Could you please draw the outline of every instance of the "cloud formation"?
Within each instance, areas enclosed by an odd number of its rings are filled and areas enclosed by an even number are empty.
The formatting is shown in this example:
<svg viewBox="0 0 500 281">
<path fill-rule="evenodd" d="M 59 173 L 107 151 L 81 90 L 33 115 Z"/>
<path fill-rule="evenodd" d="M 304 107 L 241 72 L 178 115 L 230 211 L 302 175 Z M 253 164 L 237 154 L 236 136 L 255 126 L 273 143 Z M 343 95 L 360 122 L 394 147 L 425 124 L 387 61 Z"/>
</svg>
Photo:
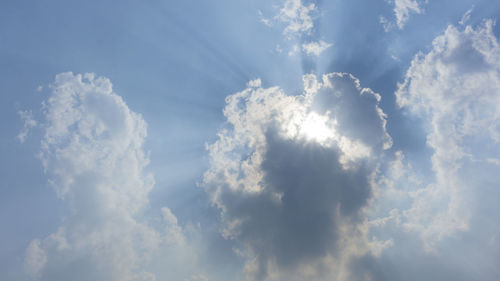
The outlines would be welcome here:
<svg viewBox="0 0 500 281">
<path fill-rule="evenodd" d="M 279 12 L 273 18 L 276 23 L 284 23 L 283 34 L 287 41 L 297 40 L 301 42 L 297 43 L 294 43 L 288 52 L 289 57 L 301 52 L 309 56 L 318 56 L 325 50 L 333 45 L 322 40 L 318 40 L 315 35 L 315 15 L 318 11 L 318 7 L 313 3 L 306 4 L 301 0 L 284 0 Z M 258 14 L 261 22 L 270 27 L 274 26 L 273 21 L 263 16 L 263 12 L 259 10 Z M 279 53 L 284 52 L 281 46 L 277 45 L 275 50 Z"/>
<path fill-rule="evenodd" d="M 423 13 L 422 2 L 418 0 L 388 0 L 388 2 L 394 5 L 393 11 L 396 18 L 396 24 L 399 29 L 403 29 L 410 17 L 411 13 L 419 14 Z M 387 32 L 391 30 L 394 24 L 385 18 L 386 17 L 380 16 L 380 22 L 383 26 L 385 31 Z M 424 2 L 427 3 L 427 1 Z"/>
<path fill-rule="evenodd" d="M 277 17 L 280 21 L 286 24 L 283 34 L 287 36 L 293 36 L 297 34 L 306 34 L 311 32 L 314 26 L 313 21 L 311 14 L 316 11 L 316 7 L 314 3 L 310 3 L 309 5 L 304 5 L 301 0 L 285 0 L 283 7 L 281 8 Z"/>
<path fill-rule="evenodd" d="M 410 12 L 412 12 L 418 14 L 423 13 L 420 5 L 422 4 L 415 0 L 394 0 L 394 11 L 396 18 L 396 23 L 401 30 L 409 19 Z"/>
<path fill-rule="evenodd" d="M 322 40 L 316 42 L 302 43 L 302 48 L 303 52 L 309 55 L 319 56 L 322 52 L 332 46 L 333 45 Z"/>
<path fill-rule="evenodd" d="M 17 139 L 22 143 L 24 143 L 29 132 L 31 128 L 35 127 L 38 123 L 33 119 L 33 115 L 31 111 L 18 111 L 18 114 L 23 122 L 24 123 L 23 128 L 19 134 L 17 135 Z"/>
<path fill-rule="evenodd" d="M 203 183 L 212 201 L 221 211 L 223 235 L 240 243 L 242 247 L 238 252 L 247 259 L 246 271 L 250 280 L 274 279 L 284 275 L 291 280 L 298 278 L 317 278 L 327 273 L 341 276 L 340 261 L 347 256 L 365 253 L 367 248 L 361 236 L 364 221 L 362 213 L 372 195 L 372 181 L 380 154 L 391 145 L 391 139 L 385 129 L 385 115 L 378 106 L 380 96 L 369 89 L 361 88 L 358 80 L 349 74 L 341 73 L 331 73 L 323 76 L 320 83 L 313 74 L 304 76 L 304 94 L 296 96 L 288 96 L 278 87 L 262 88 L 260 80 L 251 81 L 247 89 L 227 97 L 224 112 L 230 127 L 219 132 L 217 141 L 208 146 L 211 158 L 211 168 L 205 173 Z"/>
<path fill-rule="evenodd" d="M 433 151 L 431 161 L 436 180 L 415 194 L 413 207 L 405 213 L 408 220 L 406 227 L 420 231 L 427 247 L 431 248 L 436 242 L 461 230 L 468 230 L 469 221 L 474 215 L 478 200 L 483 196 L 480 192 L 488 183 L 478 179 L 476 173 L 481 170 L 481 175 L 498 169 L 500 157 L 500 90 L 500 46 L 493 32 L 493 21 L 487 20 L 480 26 L 475 28 L 468 26 L 461 28 L 449 25 L 444 33 L 435 39 L 430 52 L 417 54 L 413 60 L 403 83 L 399 85 L 396 95 L 398 105 L 421 117 L 428 127 L 427 144 Z M 490 182 L 495 182 L 496 172 L 487 176 Z"/>
<path fill-rule="evenodd" d="M 111 83 L 108 79 L 89 74 L 60 73 L 51 86 L 51 95 L 43 105 L 43 121 L 39 123 L 44 132 L 39 156 L 49 180 L 58 197 L 65 201 L 70 211 L 56 232 L 41 240 L 33 240 L 26 251 L 25 268 L 32 276 L 42 280 L 121 280 L 154 280 L 154 275 L 142 268 L 163 241 L 170 239 L 180 239 L 180 230 L 175 217 L 168 208 L 162 209 L 168 232 L 164 235 L 137 219 L 139 212 L 148 205 L 148 195 L 154 184 L 153 177 L 143 171 L 150 161 L 142 148 L 146 133 L 146 124 L 140 115 L 130 110 L 121 97 L 113 92 Z"/>
</svg>

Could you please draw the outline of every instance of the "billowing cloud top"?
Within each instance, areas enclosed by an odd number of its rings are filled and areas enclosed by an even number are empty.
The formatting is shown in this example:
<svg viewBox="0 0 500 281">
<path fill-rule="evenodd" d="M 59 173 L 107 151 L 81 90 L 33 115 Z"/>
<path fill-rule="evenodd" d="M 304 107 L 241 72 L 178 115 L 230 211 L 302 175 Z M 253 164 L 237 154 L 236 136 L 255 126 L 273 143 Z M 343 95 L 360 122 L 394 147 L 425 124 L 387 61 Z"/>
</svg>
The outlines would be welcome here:
<svg viewBox="0 0 500 281">
<path fill-rule="evenodd" d="M 250 82 L 246 90 L 227 97 L 224 112 L 230 127 L 219 132 L 219 139 L 208 147 L 212 160 L 210 170 L 204 175 L 204 185 L 214 204 L 220 209 L 224 224 L 223 234 L 240 242 L 243 246 L 242 255 L 248 258 L 247 271 L 250 279 L 262 280 L 268 275 L 300 273 L 301 277 L 321 274 L 319 268 L 332 259 L 341 259 L 349 244 L 349 235 L 356 236 L 358 226 L 364 221 L 358 216 L 372 195 L 371 178 L 375 172 L 376 164 L 383 150 L 391 146 L 391 140 L 385 129 L 385 115 L 378 106 L 380 96 L 369 89 L 361 88 L 358 80 L 349 74 L 332 73 L 324 76 L 320 83 L 314 75 L 304 75 L 304 94 L 296 96 L 288 96 L 278 87 L 262 88 L 259 80 Z"/>
<path fill-rule="evenodd" d="M 140 115 L 131 111 L 120 97 L 112 91 L 112 85 L 108 79 L 89 74 L 62 73 L 56 76 L 55 82 L 51 86 L 51 95 L 43 107 L 44 120 L 40 123 L 44 132 L 39 156 L 51 184 L 58 196 L 68 203 L 71 212 L 56 232 L 41 240 L 37 239 L 33 240 L 27 250 L 25 263 L 27 271 L 42 280 L 154 280 L 154 275 L 143 269 L 144 264 L 163 240 L 181 239 L 181 234 L 175 217 L 167 207 L 163 209 L 168 233 L 165 238 L 157 231 L 136 219 L 137 213 L 148 204 L 148 195 L 153 185 L 153 178 L 143 171 L 149 160 L 142 147 L 146 134 L 146 124 Z"/>
<path fill-rule="evenodd" d="M 398 105 L 420 116 L 427 122 L 428 130 L 427 143 L 434 151 L 432 158 L 432 167 L 437 180 L 417 196 L 414 206 L 408 213 L 410 220 L 408 226 L 421 229 L 426 239 L 427 245 L 461 229 L 467 229 L 471 213 L 471 204 L 475 199 L 471 198 L 470 191 L 479 187 L 476 182 L 465 178 L 464 174 L 485 165 L 498 165 L 500 161 L 500 129 L 498 125 L 500 121 L 500 46 L 492 30 L 493 23 L 490 19 L 481 26 L 475 29 L 468 25 L 462 30 L 450 25 L 444 33 L 434 40 L 432 50 L 426 54 L 420 53 L 416 55 L 406 75 L 404 83 L 400 84 L 396 96 Z"/>
<path fill-rule="evenodd" d="M 115 15 L 115 5 L 101 5 L 97 14 L 85 0 L 62 6 L 47 1 L 42 5 L 25 5 L 12 1 L 0 2 L 1 25 L 0 36 L 10 42 L 1 46 L 4 72 L 0 83 L 2 115 L 2 170 L 0 272 L 1 280 L 66 281 L 228 281 L 344 281 L 499 280 L 500 242 L 500 188 L 500 47 L 494 18 L 500 6 L 492 1 L 477 1 L 474 10 L 464 1 L 393 0 L 384 2 L 279 0 L 272 3 L 240 1 L 214 2 L 209 5 L 172 1 L 172 5 L 124 3 Z M 92 74 L 59 73 L 51 84 L 39 86 L 53 70 L 68 66 L 112 74 L 129 95 L 142 94 L 127 105 L 109 79 Z M 133 111 L 136 102 L 147 112 L 149 127 L 141 114 Z M 386 33 L 394 28 L 403 29 L 408 24 L 407 32 Z M 192 11 L 191 17 L 178 16 L 181 11 Z M 384 11 L 392 15 L 390 21 L 380 15 Z M 35 100 L 40 109 L 28 105 Z M 115 53 L 117 41 L 122 51 Z M 263 77 L 248 82 L 248 77 Z"/>
</svg>

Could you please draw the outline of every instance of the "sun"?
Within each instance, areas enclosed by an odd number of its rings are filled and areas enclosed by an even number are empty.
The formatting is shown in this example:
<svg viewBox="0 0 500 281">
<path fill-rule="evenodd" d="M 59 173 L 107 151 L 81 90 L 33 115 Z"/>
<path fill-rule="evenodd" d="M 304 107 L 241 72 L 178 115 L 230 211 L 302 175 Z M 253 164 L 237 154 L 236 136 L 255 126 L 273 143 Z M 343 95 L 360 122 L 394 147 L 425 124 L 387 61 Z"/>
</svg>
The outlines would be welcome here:
<svg viewBox="0 0 500 281">
<path fill-rule="evenodd" d="M 310 112 L 304 119 L 300 126 L 299 135 L 303 137 L 309 141 L 315 141 L 321 144 L 325 144 L 330 141 L 335 139 L 335 130 L 328 125 L 328 117 L 317 114 L 318 113 Z"/>
</svg>

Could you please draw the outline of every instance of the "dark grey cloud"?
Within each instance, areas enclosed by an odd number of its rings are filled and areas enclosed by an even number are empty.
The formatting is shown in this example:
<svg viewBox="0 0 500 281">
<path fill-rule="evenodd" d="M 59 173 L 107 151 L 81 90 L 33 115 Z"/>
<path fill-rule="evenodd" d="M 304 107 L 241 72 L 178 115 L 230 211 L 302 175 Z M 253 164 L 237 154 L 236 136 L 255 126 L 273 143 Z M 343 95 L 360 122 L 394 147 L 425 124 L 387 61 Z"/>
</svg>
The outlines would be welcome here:
<svg viewBox="0 0 500 281">
<path fill-rule="evenodd" d="M 391 140 L 385 130 L 385 115 L 378 106 L 380 97 L 369 89 L 362 89 L 357 79 L 347 74 L 333 73 L 324 76 L 319 83 L 313 75 L 304 75 L 305 93 L 299 96 L 288 96 L 278 88 L 260 88 L 260 81 L 250 81 L 248 89 L 228 97 L 225 113 L 232 128 L 220 132 L 218 141 L 208 147 L 212 158 L 212 165 L 205 175 L 204 184 L 215 205 L 221 210 L 223 234 L 228 238 L 234 239 L 242 245 L 241 254 L 248 259 L 246 268 L 249 279 L 283 278 L 296 274 L 303 277 L 310 273 L 315 278 L 341 274 L 342 269 L 330 270 L 320 269 L 332 260 L 343 260 L 351 238 L 363 235 L 356 229 L 364 223 L 363 210 L 372 196 L 372 179 L 380 156 L 391 144 Z M 368 250 L 356 249 L 351 251 L 348 255 L 362 254 Z"/>
<path fill-rule="evenodd" d="M 267 149 L 261 167 L 264 174 L 263 183 L 265 191 L 255 195 L 246 195 L 239 193 L 228 192 L 221 194 L 221 201 L 225 202 L 224 218 L 228 220 L 244 220 L 238 230 L 237 239 L 252 248 L 262 266 L 260 270 L 265 271 L 267 262 L 275 263 L 278 268 L 292 269 L 302 263 L 307 263 L 316 259 L 335 253 L 339 236 L 338 224 L 339 220 L 347 220 L 354 224 L 359 222 L 358 213 L 371 195 L 371 188 L 369 182 L 369 168 L 363 163 L 355 169 L 345 171 L 339 160 L 339 151 L 334 148 L 325 148 L 318 144 L 287 140 L 277 136 L 276 132 L 268 132 L 266 137 Z M 272 194 L 283 194 L 279 203 Z M 262 279 L 264 273 L 260 272 L 257 279 Z"/>
</svg>

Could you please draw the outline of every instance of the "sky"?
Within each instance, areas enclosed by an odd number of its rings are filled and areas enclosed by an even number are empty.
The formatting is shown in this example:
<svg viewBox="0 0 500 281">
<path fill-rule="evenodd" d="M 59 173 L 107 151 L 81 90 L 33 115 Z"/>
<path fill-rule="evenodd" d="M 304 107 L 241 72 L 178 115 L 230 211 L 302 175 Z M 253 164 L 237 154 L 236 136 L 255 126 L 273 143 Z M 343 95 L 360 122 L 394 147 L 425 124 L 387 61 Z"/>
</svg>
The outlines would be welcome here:
<svg viewBox="0 0 500 281">
<path fill-rule="evenodd" d="M 0 279 L 7 281 L 324 281 L 500 280 L 500 245 L 500 53 L 500 2 L 492 0 L 322 0 L 116 1 L 8 0 L 0 2 Z"/>
</svg>

